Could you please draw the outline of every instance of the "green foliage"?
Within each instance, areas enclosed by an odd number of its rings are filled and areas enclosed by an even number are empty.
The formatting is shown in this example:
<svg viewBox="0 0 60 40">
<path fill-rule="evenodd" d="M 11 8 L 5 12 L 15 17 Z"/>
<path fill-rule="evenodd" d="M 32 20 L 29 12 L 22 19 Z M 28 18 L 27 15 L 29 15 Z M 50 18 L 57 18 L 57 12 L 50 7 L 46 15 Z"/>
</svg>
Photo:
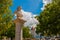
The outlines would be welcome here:
<svg viewBox="0 0 60 40">
<path fill-rule="evenodd" d="M 60 4 L 59 6 L 60 1 L 58 0 L 57 2 L 56 0 L 46 6 L 45 7 L 46 9 L 45 10 L 41 12 L 40 17 L 39 15 L 38 19 L 40 23 L 40 25 L 39 23 L 37 29 L 36 27 L 37 31 L 35 32 L 40 33 L 41 31 L 42 34 L 47 35 L 53 35 L 51 34 L 55 35 L 60 34 Z"/>
<path fill-rule="evenodd" d="M 5 33 L 5 36 L 13 38 L 15 37 L 15 24 L 13 22 L 13 25 L 9 28 L 8 29 Z M 29 34 L 30 29 L 27 27 L 23 27 L 23 37 L 26 38 L 31 38 L 32 37 L 30 33 Z"/>
<path fill-rule="evenodd" d="M 5 32 L 5 36 L 13 38 L 15 37 L 15 25 L 14 22 L 10 28 L 7 28 L 9 29 Z"/>
<path fill-rule="evenodd" d="M 12 4 L 12 0 L 0 0 L 0 35 L 5 34 L 6 30 L 11 27 L 12 23 L 12 20 L 13 16 L 9 8 Z"/>
<path fill-rule="evenodd" d="M 30 29 L 27 27 L 23 27 L 23 37 L 26 38 L 31 38 L 33 36 L 29 33 Z"/>
</svg>

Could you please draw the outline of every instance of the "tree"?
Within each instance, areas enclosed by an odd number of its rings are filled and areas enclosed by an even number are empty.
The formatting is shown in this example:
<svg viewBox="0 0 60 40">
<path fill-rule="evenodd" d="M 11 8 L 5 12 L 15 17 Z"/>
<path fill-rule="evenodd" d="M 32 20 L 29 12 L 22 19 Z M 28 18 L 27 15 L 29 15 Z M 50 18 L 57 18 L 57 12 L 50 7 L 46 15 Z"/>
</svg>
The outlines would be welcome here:
<svg viewBox="0 0 60 40">
<path fill-rule="evenodd" d="M 10 37 L 8 38 L 12 38 L 10 39 L 13 40 L 13 39 L 15 36 L 15 26 L 14 22 L 10 28 L 7 28 L 9 29 L 5 32 L 5 36 Z"/>
<path fill-rule="evenodd" d="M 23 27 L 23 38 L 31 38 L 33 36 L 29 33 L 30 31 L 31 30 L 27 27 Z"/>
<path fill-rule="evenodd" d="M 12 20 L 13 16 L 10 9 L 9 9 L 12 4 L 12 0 L 0 0 L 0 35 L 4 35 L 6 31 L 6 29 L 7 31 L 9 27 L 10 28 L 12 24 Z"/>
<path fill-rule="evenodd" d="M 13 25 L 9 28 L 8 29 L 5 33 L 5 36 L 9 37 L 10 39 L 11 37 L 11 40 L 15 37 L 15 24 L 13 22 Z M 27 27 L 23 27 L 23 38 L 31 38 L 33 36 L 29 33 L 30 29 Z"/>
<path fill-rule="evenodd" d="M 53 0 L 53 2 L 49 4 L 48 4 L 44 7 L 47 9 L 43 9 L 45 10 L 41 12 L 40 16 L 38 16 L 38 21 L 39 19 L 40 25 L 39 23 L 37 29 L 36 27 L 36 32 L 39 33 L 46 35 L 55 35 L 60 34 L 60 29 L 59 31 L 60 27 L 60 4 L 59 6 L 60 0 L 56 1 L 58 0 Z"/>
</svg>

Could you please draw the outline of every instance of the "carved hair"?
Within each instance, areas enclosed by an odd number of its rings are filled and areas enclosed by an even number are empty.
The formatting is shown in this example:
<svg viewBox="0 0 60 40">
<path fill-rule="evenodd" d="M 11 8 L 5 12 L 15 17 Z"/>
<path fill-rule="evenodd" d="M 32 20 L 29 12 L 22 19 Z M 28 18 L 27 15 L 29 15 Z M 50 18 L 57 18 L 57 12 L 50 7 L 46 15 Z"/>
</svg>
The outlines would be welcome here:
<svg viewBox="0 0 60 40">
<path fill-rule="evenodd" d="M 17 9 L 17 11 L 20 11 L 21 9 L 20 5 Z"/>
</svg>

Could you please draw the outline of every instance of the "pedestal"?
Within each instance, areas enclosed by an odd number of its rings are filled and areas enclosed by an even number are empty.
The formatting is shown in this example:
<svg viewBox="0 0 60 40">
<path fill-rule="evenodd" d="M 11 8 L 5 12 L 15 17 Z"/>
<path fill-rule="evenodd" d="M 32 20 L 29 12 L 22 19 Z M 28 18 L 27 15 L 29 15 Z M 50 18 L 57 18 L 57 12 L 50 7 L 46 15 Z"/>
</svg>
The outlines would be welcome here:
<svg viewBox="0 0 60 40">
<path fill-rule="evenodd" d="M 16 25 L 16 29 L 15 34 L 16 32 L 15 36 L 15 40 L 22 40 L 22 33 L 23 35 L 22 30 L 22 24 L 17 22 Z"/>
<path fill-rule="evenodd" d="M 18 19 L 14 20 L 16 26 L 15 31 L 15 40 L 23 40 L 23 36 L 22 38 L 23 35 L 22 30 L 23 25 L 25 22 L 25 21 L 21 19 Z"/>
</svg>

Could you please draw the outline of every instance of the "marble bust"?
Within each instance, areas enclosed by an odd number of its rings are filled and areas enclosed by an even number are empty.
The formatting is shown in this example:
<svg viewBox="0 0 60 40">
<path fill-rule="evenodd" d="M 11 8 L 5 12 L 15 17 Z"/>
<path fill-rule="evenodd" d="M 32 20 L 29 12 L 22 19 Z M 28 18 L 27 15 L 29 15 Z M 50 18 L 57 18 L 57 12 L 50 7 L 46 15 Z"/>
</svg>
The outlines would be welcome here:
<svg viewBox="0 0 60 40">
<path fill-rule="evenodd" d="M 15 22 L 19 22 L 23 23 L 26 22 L 23 18 L 22 12 L 21 11 L 21 7 L 19 6 L 15 12 L 16 16 L 17 17 Z"/>
<path fill-rule="evenodd" d="M 23 37 L 22 34 L 23 36 L 22 31 L 22 27 L 23 27 L 25 22 L 26 22 L 23 18 L 22 20 L 23 16 L 23 15 L 21 11 L 21 7 L 18 7 L 16 11 L 15 10 L 16 18 L 14 21 L 15 25 L 16 25 L 15 34 L 15 40 L 23 40 Z"/>
<path fill-rule="evenodd" d="M 16 11 L 15 12 L 15 13 L 17 17 L 18 18 L 22 18 L 23 16 L 21 11 L 21 7 L 18 7 Z"/>
</svg>

